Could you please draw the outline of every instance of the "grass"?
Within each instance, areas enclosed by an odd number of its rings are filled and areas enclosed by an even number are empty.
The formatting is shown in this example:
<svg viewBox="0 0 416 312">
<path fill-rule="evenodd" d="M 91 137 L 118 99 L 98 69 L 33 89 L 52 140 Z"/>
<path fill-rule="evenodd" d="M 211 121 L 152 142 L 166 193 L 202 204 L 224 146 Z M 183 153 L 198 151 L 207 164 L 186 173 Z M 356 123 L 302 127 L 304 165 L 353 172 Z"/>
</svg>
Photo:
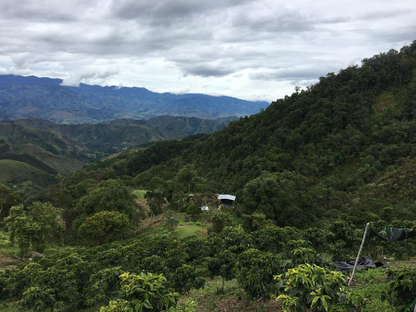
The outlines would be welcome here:
<svg viewBox="0 0 416 312">
<path fill-rule="evenodd" d="M 222 278 L 217 277 L 211 280 L 207 280 L 203 289 L 191 290 L 187 295 L 183 295 L 180 300 L 180 303 L 190 300 L 196 302 L 196 312 L 230 312 L 247 311 L 255 312 L 282 311 L 281 304 L 273 299 L 268 301 L 256 301 L 248 302 L 243 299 L 243 290 L 239 288 L 235 279 L 225 282 L 224 292 L 220 292 L 222 285 Z"/>
<path fill-rule="evenodd" d="M 354 282 L 355 286 L 354 288 L 354 292 L 359 292 L 363 293 L 366 303 L 365 308 L 361 311 L 366 312 L 393 312 L 396 310 L 386 301 L 382 301 L 383 294 L 387 294 L 388 286 L 385 282 L 386 278 L 386 273 L 384 269 L 370 269 L 372 270 L 361 271 L 357 271 Z"/>
<path fill-rule="evenodd" d="M 181 222 L 181 223 L 175 231 L 175 235 L 176 235 L 180 238 L 186 238 L 184 237 L 194 236 L 203 237 L 207 235 L 207 230 L 208 230 L 207 226 L 197 225 L 192 223 L 187 223 Z"/>
<path fill-rule="evenodd" d="M 12 246 L 10 243 L 8 234 L 2 231 L 0 231 L 0 271 L 4 271 L 6 268 L 10 268 L 16 266 L 20 261 L 18 254 L 19 256 L 19 250 L 17 246 Z"/>
</svg>

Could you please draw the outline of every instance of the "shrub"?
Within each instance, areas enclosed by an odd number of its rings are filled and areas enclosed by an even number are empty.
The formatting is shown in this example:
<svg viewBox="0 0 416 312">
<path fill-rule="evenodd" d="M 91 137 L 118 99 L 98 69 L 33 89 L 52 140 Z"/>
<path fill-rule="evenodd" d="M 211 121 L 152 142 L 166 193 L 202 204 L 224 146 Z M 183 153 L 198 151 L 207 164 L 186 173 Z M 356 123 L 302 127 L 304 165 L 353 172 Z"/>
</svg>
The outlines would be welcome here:
<svg viewBox="0 0 416 312">
<path fill-rule="evenodd" d="M 405 311 L 413 304 L 416 299 L 416 269 L 408 267 L 402 266 L 404 267 L 397 268 L 387 269 L 387 282 L 389 287 L 388 294 L 387 298 L 392 305 L 396 307 L 399 312 Z"/>
<path fill-rule="evenodd" d="M 309 309 L 316 312 L 327 311 L 339 311 L 342 307 L 344 311 L 357 311 L 357 307 L 365 302 L 362 293 L 353 293 L 349 292 L 348 287 L 341 272 L 330 271 L 316 265 L 302 264 L 297 267 L 289 270 L 283 275 L 278 275 L 274 277 L 278 281 L 278 287 L 282 291 L 276 300 L 282 300 L 284 311 L 299 312 Z"/>
</svg>

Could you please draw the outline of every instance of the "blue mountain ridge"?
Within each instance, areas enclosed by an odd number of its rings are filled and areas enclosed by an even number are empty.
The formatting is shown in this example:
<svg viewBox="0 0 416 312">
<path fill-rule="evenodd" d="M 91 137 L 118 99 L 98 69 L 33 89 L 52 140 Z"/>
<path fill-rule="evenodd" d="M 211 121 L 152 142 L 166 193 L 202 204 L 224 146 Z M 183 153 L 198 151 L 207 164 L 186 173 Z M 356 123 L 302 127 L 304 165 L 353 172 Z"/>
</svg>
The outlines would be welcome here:
<svg viewBox="0 0 416 312">
<path fill-rule="evenodd" d="M 0 116 L 6 116 L 6 119 L 18 119 L 30 117 L 47 119 L 54 122 L 71 124 L 78 123 L 94 123 L 121 118 L 145 119 L 164 115 L 194 117 L 209 119 L 215 119 L 232 116 L 241 117 L 259 112 L 260 108 L 266 108 L 270 103 L 262 101 L 248 101 L 226 96 L 211 96 L 203 94 L 186 94 L 156 93 L 141 87 L 124 87 L 120 88 L 113 86 L 105 87 L 82 84 L 78 87 L 63 86 L 61 79 L 42 78 L 31 76 L 0 75 Z"/>
</svg>

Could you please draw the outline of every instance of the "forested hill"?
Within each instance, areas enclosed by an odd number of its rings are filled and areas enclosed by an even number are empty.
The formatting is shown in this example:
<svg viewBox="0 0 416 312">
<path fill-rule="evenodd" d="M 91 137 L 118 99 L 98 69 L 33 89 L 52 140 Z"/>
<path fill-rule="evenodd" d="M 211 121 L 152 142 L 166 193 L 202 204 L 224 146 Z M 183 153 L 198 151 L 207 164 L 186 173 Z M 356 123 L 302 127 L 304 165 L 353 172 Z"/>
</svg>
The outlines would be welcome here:
<svg viewBox="0 0 416 312">
<path fill-rule="evenodd" d="M 185 94 L 179 95 L 168 93 L 155 93 L 144 88 L 112 87 L 93 86 L 82 84 L 78 87 L 63 86 L 61 79 L 40 78 L 32 76 L 28 77 L 9 75 L 0 75 L 0 119 L 6 119 L 13 120 L 31 117 L 46 119 L 57 123 L 70 124 L 88 124 L 123 118 L 145 119 L 163 115 L 196 117 L 206 119 L 215 119 L 233 116 L 238 117 L 257 113 L 260 108 L 268 107 L 269 103 L 259 101 L 253 102 L 225 96 L 212 96 L 201 94 Z"/>
<path fill-rule="evenodd" d="M 317 84 L 274 102 L 262 112 L 236 121 L 208 138 L 193 140 L 190 144 L 167 142 L 164 149 L 163 143 L 138 152 L 126 153 L 107 161 L 98 163 L 88 169 L 92 172 L 105 168 L 135 186 L 156 189 L 171 195 L 173 186 L 167 181 L 174 179 L 178 172 L 186 170 L 197 174 L 198 180 L 190 174 L 189 183 L 193 191 L 211 190 L 216 192 L 236 194 L 244 214 L 263 213 L 279 226 L 290 225 L 305 227 L 317 218 L 324 219 L 339 218 L 343 212 L 353 222 L 358 224 L 382 217 L 407 219 L 415 217 L 416 187 L 414 181 L 416 177 L 415 165 L 416 147 L 416 41 L 398 51 L 393 50 L 363 60 L 361 66 L 352 66 L 321 78 Z M 163 178 L 155 183 L 155 176 Z"/>
<path fill-rule="evenodd" d="M 119 119 L 109 122 L 98 124 L 64 125 L 57 124 L 44 119 L 30 118 L 20 120 L 0 122 L 0 183 L 12 187 L 26 199 L 37 193 L 48 185 L 56 183 L 56 175 L 68 175 L 72 172 L 83 167 L 84 163 L 92 162 L 131 147 L 149 145 L 159 141 L 179 139 L 187 135 L 217 131 L 236 118 L 232 117 L 215 120 L 208 120 L 190 117 L 161 116 L 145 120 Z"/>
</svg>

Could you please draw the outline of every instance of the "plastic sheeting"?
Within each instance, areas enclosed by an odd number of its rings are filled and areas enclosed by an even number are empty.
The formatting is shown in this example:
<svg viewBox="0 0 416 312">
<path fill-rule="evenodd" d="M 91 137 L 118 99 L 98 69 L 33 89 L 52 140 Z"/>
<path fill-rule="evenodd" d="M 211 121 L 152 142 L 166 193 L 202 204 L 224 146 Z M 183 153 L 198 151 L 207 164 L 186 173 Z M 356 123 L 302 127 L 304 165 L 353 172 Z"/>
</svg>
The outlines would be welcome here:
<svg viewBox="0 0 416 312">
<path fill-rule="evenodd" d="M 369 258 L 360 258 L 358 262 L 357 267 L 359 269 L 371 269 L 375 268 L 386 267 L 387 265 L 386 263 L 382 262 L 375 262 L 375 263 Z M 339 271 L 344 272 L 348 272 L 354 268 L 355 260 L 350 260 L 352 261 L 340 261 L 334 262 L 335 265 Z"/>
</svg>

